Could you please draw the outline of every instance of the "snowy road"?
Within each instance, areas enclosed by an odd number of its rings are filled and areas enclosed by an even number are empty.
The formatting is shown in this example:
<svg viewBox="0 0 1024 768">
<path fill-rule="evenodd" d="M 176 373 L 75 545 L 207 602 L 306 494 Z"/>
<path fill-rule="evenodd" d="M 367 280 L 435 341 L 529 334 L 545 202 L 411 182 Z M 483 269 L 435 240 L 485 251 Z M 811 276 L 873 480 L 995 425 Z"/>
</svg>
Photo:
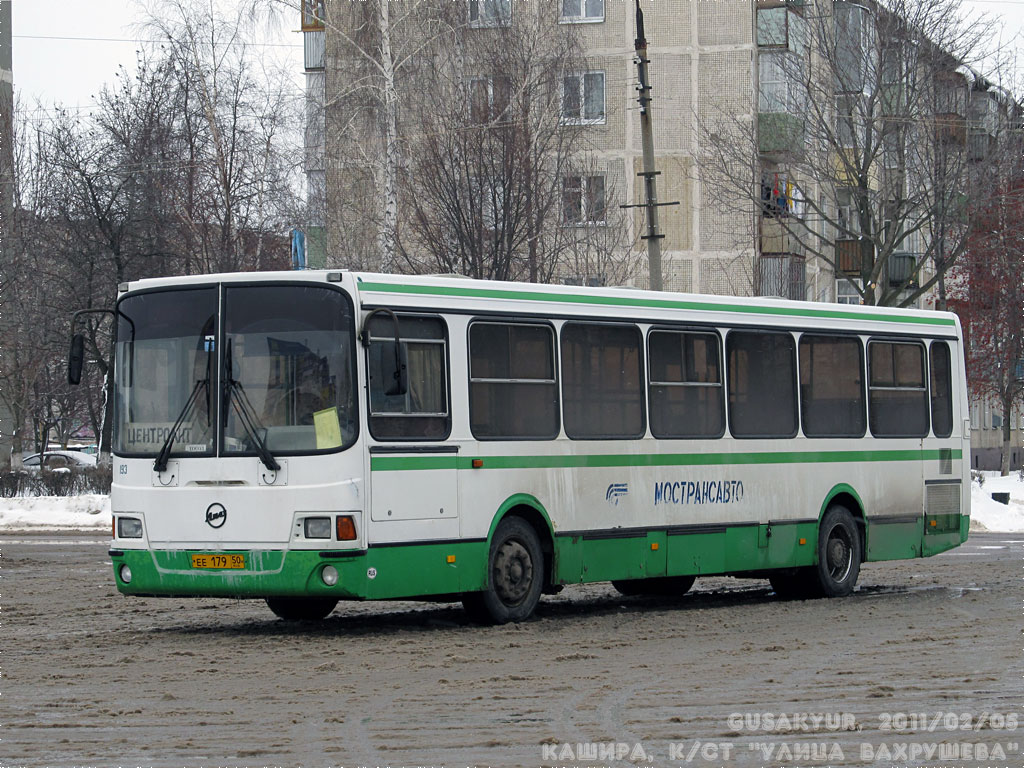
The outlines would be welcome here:
<svg viewBox="0 0 1024 768">
<path fill-rule="evenodd" d="M 619 597 L 608 585 L 569 588 L 544 600 L 535 620 L 521 625 L 486 629 L 468 624 L 456 606 L 407 602 L 342 605 L 323 625 L 294 627 L 278 622 L 259 601 L 125 599 L 114 592 L 103 534 L 51 532 L 0 536 L 2 624 L 0 766 L 347 766 L 736 765 L 1021 765 L 1024 730 L 1020 725 L 1020 569 L 1024 534 L 978 534 L 958 550 L 931 559 L 865 565 L 856 595 L 836 601 L 781 602 L 764 581 L 699 579 L 694 592 L 677 602 Z"/>
</svg>

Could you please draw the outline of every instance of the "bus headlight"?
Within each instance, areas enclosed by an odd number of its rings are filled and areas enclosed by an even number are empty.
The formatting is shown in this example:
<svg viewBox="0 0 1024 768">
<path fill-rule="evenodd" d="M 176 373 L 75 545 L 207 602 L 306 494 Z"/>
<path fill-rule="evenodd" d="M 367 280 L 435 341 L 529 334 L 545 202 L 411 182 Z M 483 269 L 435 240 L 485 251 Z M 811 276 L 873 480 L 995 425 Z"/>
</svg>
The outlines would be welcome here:
<svg viewBox="0 0 1024 768">
<path fill-rule="evenodd" d="M 325 585 L 329 586 L 333 586 L 338 583 L 339 575 L 337 569 L 331 565 L 326 565 L 321 571 L 321 577 Z"/>
<path fill-rule="evenodd" d="M 121 538 L 142 538 L 143 534 L 143 530 L 142 521 L 136 517 L 117 517 L 117 535 Z"/>
<path fill-rule="evenodd" d="M 126 584 L 130 583 L 132 579 L 132 573 L 130 567 L 126 564 L 122 564 L 120 567 L 119 572 L 121 580 Z"/>
<path fill-rule="evenodd" d="M 304 519 L 304 536 L 308 539 L 330 539 L 332 532 L 332 522 L 330 517 L 309 517 Z"/>
</svg>

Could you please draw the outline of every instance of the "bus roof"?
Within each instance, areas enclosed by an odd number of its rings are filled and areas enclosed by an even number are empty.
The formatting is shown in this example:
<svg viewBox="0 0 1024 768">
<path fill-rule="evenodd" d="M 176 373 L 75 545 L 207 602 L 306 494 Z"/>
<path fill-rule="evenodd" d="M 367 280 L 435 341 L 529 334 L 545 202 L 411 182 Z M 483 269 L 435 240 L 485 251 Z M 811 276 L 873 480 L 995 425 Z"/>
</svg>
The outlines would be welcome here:
<svg viewBox="0 0 1024 768">
<path fill-rule="evenodd" d="M 647 322 L 680 322 L 680 312 L 687 312 L 686 320 L 695 323 L 721 323 L 814 327 L 850 330 L 859 329 L 960 337 L 960 325 L 957 316 L 950 312 L 790 300 L 777 298 L 658 292 L 627 287 L 590 287 L 478 280 L 456 275 L 410 275 L 351 272 L 344 270 L 306 270 L 298 271 L 224 273 L 138 280 L 128 285 L 130 291 L 225 282 L 335 282 L 357 292 L 361 306 L 391 306 L 434 311 L 536 315 L 559 317 L 578 316 L 596 319 L 625 319 Z"/>
</svg>

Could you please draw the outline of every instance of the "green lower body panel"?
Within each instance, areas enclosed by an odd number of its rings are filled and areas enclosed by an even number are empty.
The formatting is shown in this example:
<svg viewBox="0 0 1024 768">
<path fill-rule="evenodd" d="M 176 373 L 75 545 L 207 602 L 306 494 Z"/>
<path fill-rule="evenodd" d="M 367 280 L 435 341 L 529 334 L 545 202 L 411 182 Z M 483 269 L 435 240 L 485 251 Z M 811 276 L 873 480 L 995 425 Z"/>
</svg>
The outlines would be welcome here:
<svg viewBox="0 0 1024 768">
<path fill-rule="evenodd" d="M 644 532 L 626 532 L 612 536 L 604 532 L 600 535 L 575 534 L 556 538 L 556 557 L 555 580 L 561 583 L 593 582 L 688 575 L 707 575 L 804 566 L 814 564 L 817 536 L 817 522 L 732 526 L 708 526 L 706 530 L 652 530 Z"/>
<path fill-rule="evenodd" d="M 488 542 L 482 541 L 378 545 L 353 554 L 298 550 L 234 550 L 245 557 L 244 569 L 194 568 L 192 554 L 209 554 L 208 550 L 118 550 L 112 557 L 117 588 L 124 594 L 158 596 L 293 597 L 307 596 L 359 600 L 460 594 L 486 588 Z M 689 575 L 729 574 L 813 565 L 817 556 L 817 521 L 774 523 L 580 533 L 554 537 L 553 582 L 560 584 Z M 868 522 L 865 559 L 871 561 L 903 559 L 935 554 L 952 548 L 967 540 L 969 516 L 959 516 L 925 527 L 923 519 Z M 337 583 L 328 587 L 321 575 L 327 565 L 339 571 Z M 125 582 L 120 569 L 126 564 L 131 570 L 131 582 Z"/>
<path fill-rule="evenodd" d="M 891 522 L 868 522 L 866 529 L 866 548 L 865 561 L 881 561 L 913 558 L 922 556 L 922 518 L 917 518 L 912 520 Z"/>
<path fill-rule="evenodd" d="M 486 570 L 487 542 L 466 542 L 373 547 L 366 551 L 340 557 L 322 555 L 319 551 L 232 550 L 246 558 L 243 569 L 209 569 L 192 567 L 192 554 L 208 553 L 208 550 L 119 550 L 112 558 L 117 589 L 124 594 L 154 596 L 217 596 L 247 598 L 310 596 L 360 600 L 450 594 L 483 589 Z M 333 566 L 340 574 L 336 584 L 330 587 L 323 582 L 322 572 L 326 566 Z M 120 573 L 123 564 L 131 569 L 131 582 L 126 584 Z"/>
</svg>

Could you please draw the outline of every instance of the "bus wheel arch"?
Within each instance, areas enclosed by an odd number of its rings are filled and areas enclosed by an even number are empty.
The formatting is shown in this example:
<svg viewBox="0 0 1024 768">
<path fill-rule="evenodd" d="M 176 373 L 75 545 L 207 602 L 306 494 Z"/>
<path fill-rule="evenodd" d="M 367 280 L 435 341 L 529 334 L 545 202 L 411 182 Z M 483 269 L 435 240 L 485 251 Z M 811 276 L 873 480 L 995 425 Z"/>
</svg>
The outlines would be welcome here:
<svg viewBox="0 0 1024 768">
<path fill-rule="evenodd" d="M 557 593 L 561 589 L 554 584 L 555 562 L 555 552 L 553 528 L 546 510 L 539 500 L 528 494 L 515 494 L 507 499 L 499 508 L 492 519 L 487 540 L 490 546 L 498 526 L 502 520 L 510 516 L 520 517 L 533 528 L 539 540 L 544 559 L 544 593 Z"/>
<path fill-rule="evenodd" d="M 542 506 L 531 497 L 517 495 L 506 501 L 494 516 L 487 538 L 487 560 L 483 591 L 463 594 L 463 603 L 471 619 L 481 623 L 503 623 L 521 621 L 531 616 L 542 592 L 552 592 L 551 578 L 553 573 L 554 548 L 550 522 Z M 521 590 L 518 581 L 524 574 L 529 574 L 530 582 L 527 589 Z M 495 583 L 494 574 L 501 569 L 506 578 L 500 583 Z M 516 574 L 515 578 L 508 576 L 512 571 Z"/>
<path fill-rule="evenodd" d="M 539 601 L 544 583 L 544 556 L 537 531 L 527 520 L 517 514 L 507 514 L 501 518 L 489 539 L 484 590 L 464 593 L 462 597 L 463 604 L 471 619 L 480 623 L 501 624 L 524 621 L 532 615 Z"/>
<path fill-rule="evenodd" d="M 863 503 L 859 495 L 852 487 L 846 484 L 841 484 L 834 487 L 826 497 L 820 508 L 818 519 L 819 529 L 827 512 L 834 504 L 846 509 L 852 517 L 857 527 L 860 541 L 860 551 L 861 563 L 866 559 L 867 547 L 867 529 Z"/>
</svg>

